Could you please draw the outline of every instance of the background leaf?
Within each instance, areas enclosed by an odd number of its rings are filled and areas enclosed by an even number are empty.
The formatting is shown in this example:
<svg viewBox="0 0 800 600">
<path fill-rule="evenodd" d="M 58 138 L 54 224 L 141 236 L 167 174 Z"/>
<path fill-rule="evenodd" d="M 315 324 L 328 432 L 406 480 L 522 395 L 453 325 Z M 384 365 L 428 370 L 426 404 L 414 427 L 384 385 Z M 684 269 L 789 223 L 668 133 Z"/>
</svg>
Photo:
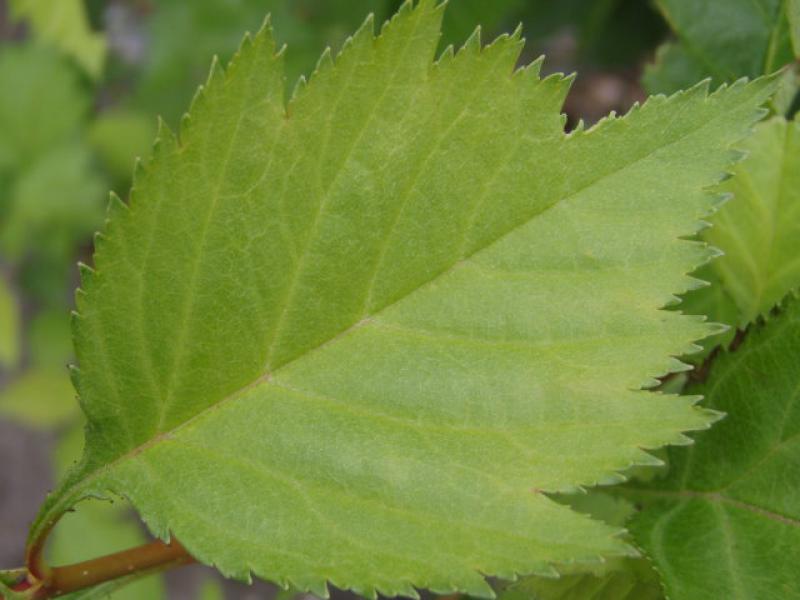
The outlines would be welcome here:
<svg viewBox="0 0 800 600">
<path fill-rule="evenodd" d="M 709 431 L 698 435 L 696 445 L 683 449 L 671 449 L 669 476 L 645 486 L 632 486 L 628 495 L 644 508 L 631 524 L 633 534 L 654 561 L 663 578 L 670 598 L 684 600 L 714 597 L 788 600 L 800 597 L 800 575 L 796 567 L 800 558 L 800 495 L 796 484 L 800 470 L 800 405 L 797 401 L 799 377 L 795 366 L 800 350 L 800 303 L 796 299 L 786 303 L 781 313 L 767 324 L 755 328 L 736 352 L 720 355 L 706 384 L 690 390 L 708 396 L 704 404 L 729 415 Z"/>
<path fill-rule="evenodd" d="M 723 249 L 724 255 L 711 264 L 741 312 L 740 325 L 753 321 L 758 316 L 766 315 L 790 290 L 800 287 L 800 124 L 777 118 L 758 125 L 754 135 L 743 146 L 749 157 L 737 166 L 732 177 L 720 186 L 720 190 L 732 194 L 733 198 L 712 219 L 713 226 L 704 232 L 704 239 L 710 244 Z"/>
<path fill-rule="evenodd" d="M 713 226 L 701 232 L 702 239 L 722 251 L 723 255 L 704 267 L 696 276 L 712 283 L 709 287 L 689 291 L 681 307 L 686 313 L 707 315 L 711 320 L 743 329 L 760 316 L 766 317 L 771 309 L 789 292 L 800 288 L 800 124 L 777 117 L 756 126 L 754 135 L 742 145 L 748 156 L 734 168 L 732 177 L 721 184 L 717 189 L 732 196 L 709 220 Z M 708 348 L 732 341 L 734 329 L 723 338 L 713 337 L 706 344 Z"/>
<path fill-rule="evenodd" d="M 706 77 L 711 77 L 714 84 L 733 81 L 743 76 L 754 77 L 775 71 L 799 56 L 792 48 L 789 23 L 798 21 L 798 3 L 779 0 L 729 0 L 725 2 L 697 2 L 693 0 L 657 0 L 657 5 L 679 39 L 660 50 L 656 63 L 647 69 L 642 81 L 650 93 L 669 93 L 685 88 Z"/>
</svg>

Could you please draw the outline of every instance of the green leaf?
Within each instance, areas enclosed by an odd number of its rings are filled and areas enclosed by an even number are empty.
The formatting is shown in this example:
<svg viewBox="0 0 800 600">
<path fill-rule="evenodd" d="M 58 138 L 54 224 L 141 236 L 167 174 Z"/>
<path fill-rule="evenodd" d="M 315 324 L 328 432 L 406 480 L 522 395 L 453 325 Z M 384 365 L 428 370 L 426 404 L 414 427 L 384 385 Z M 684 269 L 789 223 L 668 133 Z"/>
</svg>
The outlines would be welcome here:
<svg viewBox="0 0 800 600">
<path fill-rule="evenodd" d="M 71 56 L 94 78 L 100 78 L 106 54 L 106 43 L 104 35 L 91 31 L 83 0 L 10 0 L 11 15 L 15 20 L 23 19 L 28 22 L 37 38 L 56 47 L 66 54 Z"/>
<path fill-rule="evenodd" d="M 696 444 L 686 449 L 671 449 L 669 476 L 648 486 L 632 488 L 628 493 L 644 508 L 630 526 L 637 540 L 649 554 L 663 578 L 671 600 L 718 598 L 800 599 L 800 488 L 797 484 L 800 463 L 800 405 L 797 401 L 800 376 L 795 364 L 800 353 L 800 301 L 789 301 L 780 315 L 765 325 L 754 328 L 736 352 L 724 354 L 717 359 L 707 383 L 690 391 L 705 394 L 707 407 L 726 412 L 728 416 L 708 432 L 699 435 Z"/>
<path fill-rule="evenodd" d="M 20 319 L 18 303 L 15 296 L 5 278 L 0 273 L 0 366 L 7 368 L 13 368 L 18 363 L 20 352 Z"/>
<path fill-rule="evenodd" d="M 718 187 L 719 191 L 733 195 L 710 220 L 713 226 L 702 233 L 703 240 L 723 251 L 722 256 L 705 267 L 713 286 L 690 292 L 691 300 L 684 312 L 707 315 L 712 320 L 742 328 L 760 316 L 765 316 L 791 290 L 800 289 L 800 123 L 775 118 L 756 126 L 754 134 L 742 146 L 748 157 L 735 166 L 732 177 Z"/>
<path fill-rule="evenodd" d="M 651 93 L 670 93 L 689 86 L 706 77 L 711 77 L 715 84 L 734 81 L 743 76 L 753 77 L 776 70 L 800 56 L 799 47 L 792 48 L 790 29 L 796 33 L 797 22 L 800 17 L 800 6 L 796 1 L 772 0 L 728 0 L 724 2 L 698 2 L 694 0 L 657 0 L 657 5 L 677 35 L 678 41 L 667 45 L 659 51 L 656 63 L 647 68 L 642 81 Z"/>
<path fill-rule="evenodd" d="M 176 137 L 162 127 L 152 161 L 136 173 L 130 206 L 113 203 L 107 231 L 98 239 L 94 270 L 84 268 L 74 332 L 80 369 L 75 379 L 88 420 L 86 458 L 45 505 L 31 536 L 41 536 L 50 521 L 84 496 L 112 491 L 128 496 L 156 536 L 175 535 L 195 557 L 234 577 L 258 576 L 324 594 L 326 581 L 362 593 L 415 594 L 414 587 L 490 595 L 484 576 L 552 572 L 549 563 L 629 553 L 615 529 L 578 514 L 541 493 L 618 480 L 621 469 L 655 460 L 642 449 L 685 441 L 681 431 L 706 427 L 710 417 L 688 397 L 660 395 L 637 389 L 682 366 L 675 358 L 716 328 L 659 308 L 696 283 L 685 275 L 712 255 L 704 245 L 678 239 L 695 232 L 715 201 L 704 189 L 717 179 L 774 86 L 769 79 L 708 94 L 703 86 L 670 98 L 655 98 L 626 117 L 566 136 L 559 110 L 570 81 L 558 76 L 538 79 L 539 64 L 513 72 L 522 45 L 517 36 L 502 37 L 483 51 L 476 35 L 456 57 L 449 53 L 432 65 L 443 7 L 426 0 L 413 9 L 408 2 L 376 41 L 368 20 L 334 63 L 326 53 L 313 79 L 285 105 L 281 62 L 268 29 L 247 40 L 226 73 L 216 64 Z"/>
</svg>

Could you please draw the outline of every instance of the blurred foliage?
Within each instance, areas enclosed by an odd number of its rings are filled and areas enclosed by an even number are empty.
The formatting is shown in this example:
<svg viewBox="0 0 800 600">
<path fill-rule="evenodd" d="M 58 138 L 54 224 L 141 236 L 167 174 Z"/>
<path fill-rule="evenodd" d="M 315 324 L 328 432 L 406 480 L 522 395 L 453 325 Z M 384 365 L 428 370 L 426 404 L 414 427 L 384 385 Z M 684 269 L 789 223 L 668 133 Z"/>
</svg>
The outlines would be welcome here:
<svg viewBox="0 0 800 600">
<path fill-rule="evenodd" d="M 0 89 L 11 91 L 0 95 L 0 252 L 4 262 L 19 270 L 19 287 L 44 303 L 54 302 L 63 305 L 65 274 L 74 258 L 75 250 L 102 221 L 105 177 L 93 167 L 90 151 L 83 137 L 91 101 L 90 93 L 81 83 L 77 71 L 53 50 L 32 42 L 3 47 L 0 53 Z"/>
<path fill-rule="evenodd" d="M 11 15 L 15 18 L 25 20 L 34 31 L 36 37 L 53 45 L 74 58 L 92 77 L 96 78 L 101 75 L 106 52 L 105 36 L 92 31 L 81 0 L 10 0 Z"/>
<path fill-rule="evenodd" d="M 301 74 L 310 72 L 325 46 L 337 47 L 362 23 L 368 12 L 374 12 L 378 23 L 383 22 L 391 13 L 393 3 L 387 0 L 355 0 L 339 3 L 301 0 L 207 0 L 200 2 L 187 2 L 180 0 L 161 0 L 146 22 L 147 53 L 133 91 L 132 104 L 151 113 L 159 113 L 172 125 L 186 109 L 198 84 L 204 80 L 209 68 L 210 57 L 217 54 L 225 63 L 240 44 L 243 31 L 256 32 L 270 13 L 278 44 L 286 43 L 286 81 L 290 91 Z"/>
<path fill-rule="evenodd" d="M 16 299 L 4 277 L 0 273 L 0 366 L 13 368 L 17 363 L 19 356 L 19 310 Z"/>
<path fill-rule="evenodd" d="M 152 142 L 156 135 L 156 121 L 146 114 L 122 108 L 114 108 L 98 115 L 88 130 L 88 139 L 114 183 L 122 189 L 127 186 L 132 168 L 132 156 L 147 156 Z"/>
</svg>

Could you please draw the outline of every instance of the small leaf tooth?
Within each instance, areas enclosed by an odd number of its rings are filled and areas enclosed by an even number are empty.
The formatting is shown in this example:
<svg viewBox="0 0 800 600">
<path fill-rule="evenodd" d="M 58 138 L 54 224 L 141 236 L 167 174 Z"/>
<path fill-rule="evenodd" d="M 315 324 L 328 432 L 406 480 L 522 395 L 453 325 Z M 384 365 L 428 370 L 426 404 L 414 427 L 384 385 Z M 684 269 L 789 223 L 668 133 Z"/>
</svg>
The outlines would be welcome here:
<svg viewBox="0 0 800 600">
<path fill-rule="evenodd" d="M 88 265 L 82 262 L 78 262 L 78 267 L 80 276 L 82 281 L 90 281 L 94 277 L 95 273 L 94 269 Z"/>
<path fill-rule="evenodd" d="M 181 139 L 185 139 L 190 128 L 192 123 L 192 119 L 190 113 L 186 111 L 181 117 L 179 123 L 179 134 Z"/>
<path fill-rule="evenodd" d="M 408 17 L 413 7 L 413 0 L 404 0 L 400 7 L 394 15 L 383 23 L 380 29 L 380 35 L 383 36 L 391 27 L 393 23 L 402 18 Z M 419 6 L 424 6 L 421 1 Z"/>
<path fill-rule="evenodd" d="M 201 104 L 206 94 L 207 88 L 205 85 L 201 84 L 197 88 L 194 94 L 190 103 L 189 108 L 187 112 L 188 115 L 193 115 Z"/>
<path fill-rule="evenodd" d="M 271 13 L 267 13 L 262 21 L 261 25 L 256 33 L 256 39 L 263 37 L 268 38 L 274 38 L 274 33 L 272 25 L 272 18 Z"/>
<path fill-rule="evenodd" d="M 319 597 L 327 600 L 330 596 L 330 591 L 326 582 L 323 578 L 322 580 L 311 580 L 304 585 L 304 589 L 310 591 Z"/>
<path fill-rule="evenodd" d="M 438 66 L 444 66 L 450 64 L 454 58 L 455 54 L 454 45 L 450 44 L 446 46 L 440 55 L 435 64 Z"/>
<path fill-rule="evenodd" d="M 68 373 L 71 383 L 73 387 L 76 391 L 80 389 L 80 370 L 75 364 L 69 364 L 68 367 Z"/>
<path fill-rule="evenodd" d="M 703 412 L 709 419 L 709 421 L 703 429 L 710 429 L 713 424 L 727 417 L 727 413 L 717 410 L 703 407 Z"/>
<path fill-rule="evenodd" d="M 365 55 L 372 49 L 375 39 L 373 28 L 373 22 L 370 15 L 361 27 L 356 31 L 354 35 L 346 39 L 334 62 L 337 63 L 341 61 L 354 60 L 358 60 L 357 57 Z"/>
<path fill-rule="evenodd" d="M 305 76 L 301 74 L 296 82 L 291 94 L 290 99 L 290 104 L 294 101 L 296 97 L 303 93 L 307 86 L 307 81 Z"/>
<path fill-rule="evenodd" d="M 146 168 L 143 161 L 139 156 L 134 160 L 133 177 L 134 184 L 145 176 Z"/>
<path fill-rule="evenodd" d="M 651 377 L 644 379 L 640 386 L 641 388 L 646 389 L 651 389 L 657 387 L 661 384 L 661 380 Z"/>
<path fill-rule="evenodd" d="M 679 305 L 683 302 L 683 298 L 679 296 L 670 294 L 664 303 L 664 308 L 673 307 Z"/>
<path fill-rule="evenodd" d="M 708 334 L 709 336 L 713 335 L 717 335 L 726 333 L 733 328 L 731 326 L 723 323 L 713 322 L 707 323 L 709 333 Z"/>
<path fill-rule="evenodd" d="M 694 444 L 694 440 L 686 435 L 682 433 L 678 433 L 674 439 L 671 443 L 672 445 L 681 446 L 691 445 Z"/>
<path fill-rule="evenodd" d="M 558 571 L 552 564 L 540 561 L 536 561 L 535 563 L 525 569 L 524 576 L 533 576 L 551 579 L 560 579 L 561 575 Z M 501 575 L 497 575 L 501 578 L 510 581 L 518 581 L 520 577 L 520 573 L 513 573 L 515 574 Z"/>
<path fill-rule="evenodd" d="M 481 27 L 479 24 L 473 31 L 459 50 L 457 54 L 477 54 L 480 52 L 481 44 Z"/>
<path fill-rule="evenodd" d="M 109 200 L 107 204 L 107 216 L 109 220 L 116 218 L 121 214 L 129 212 L 129 208 L 125 202 L 113 191 L 109 191 Z"/>
<path fill-rule="evenodd" d="M 328 46 L 323 51 L 317 62 L 314 70 L 311 76 L 312 81 L 316 76 L 317 77 L 333 69 L 334 63 L 330 46 Z"/>
<path fill-rule="evenodd" d="M 617 473 L 610 473 L 602 477 L 597 480 L 598 485 L 606 486 L 615 485 L 627 481 L 623 474 Z"/>
<path fill-rule="evenodd" d="M 733 194 L 730 192 L 720 192 L 722 193 L 710 194 L 714 202 L 714 207 L 718 208 L 728 202 L 733 198 Z"/>
<path fill-rule="evenodd" d="M 455 592 L 462 591 L 469 595 L 474 597 L 491 599 L 495 598 L 495 593 L 484 577 L 480 576 L 476 577 L 470 577 L 466 585 L 460 586 L 450 583 L 450 590 Z"/>
<path fill-rule="evenodd" d="M 544 62 L 544 55 L 539 55 L 538 57 L 526 65 L 523 65 L 519 70 L 519 72 L 533 79 L 539 79 L 541 73 L 541 69 Z"/>
<path fill-rule="evenodd" d="M 679 373 L 693 370 L 693 366 L 682 361 L 677 358 L 672 357 L 669 361 L 669 373 Z"/>
<path fill-rule="evenodd" d="M 102 232 L 94 232 L 93 239 L 93 243 L 95 250 L 95 263 L 97 260 L 97 256 L 101 254 L 104 246 L 108 239 L 106 235 Z"/>
<path fill-rule="evenodd" d="M 642 451 L 642 453 L 640 454 L 636 464 L 643 466 L 650 467 L 661 467 L 665 465 L 665 463 L 663 460 L 652 454 L 650 452 Z"/>
<path fill-rule="evenodd" d="M 160 156 L 164 156 L 173 152 L 177 149 L 178 143 L 176 135 L 163 119 L 159 116 L 157 120 L 157 134 L 152 148 L 153 160 Z"/>
<path fill-rule="evenodd" d="M 216 85 L 221 84 L 224 79 L 225 73 L 218 56 L 215 54 L 212 59 L 205 85 L 207 90 L 212 90 Z"/>
<path fill-rule="evenodd" d="M 496 38 L 487 46 L 483 50 L 484 55 L 490 56 L 496 53 L 500 55 L 499 64 L 495 67 L 501 71 L 505 71 L 514 72 L 524 45 L 520 39 L 518 34 L 502 34 Z"/>
</svg>

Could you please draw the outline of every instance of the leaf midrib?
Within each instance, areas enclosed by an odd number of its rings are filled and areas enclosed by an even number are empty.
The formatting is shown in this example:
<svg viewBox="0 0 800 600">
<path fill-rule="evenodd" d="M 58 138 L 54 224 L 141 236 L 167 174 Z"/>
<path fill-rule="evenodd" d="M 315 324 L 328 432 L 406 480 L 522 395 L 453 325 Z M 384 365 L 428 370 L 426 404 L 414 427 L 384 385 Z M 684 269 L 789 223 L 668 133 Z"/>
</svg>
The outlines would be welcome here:
<svg viewBox="0 0 800 600">
<path fill-rule="evenodd" d="M 86 489 L 90 483 L 110 471 L 117 465 L 137 456 L 162 441 L 167 439 L 206 415 L 221 408 L 258 385 L 269 382 L 276 372 L 329 346 L 363 326 L 371 322 L 371 318 L 366 318 L 342 330 L 338 333 L 302 354 L 284 364 L 274 372 L 262 374 L 254 380 L 199 411 L 193 416 L 169 430 L 159 433 L 151 439 L 128 451 L 109 462 L 98 466 L 77 478 L 66 480 L 66 490 L 54 492 L 62 498 L 49 510 L 40 516 L 38 522 L 45 521 L 48 514 L 61 515 L 76 502 L 69 502 L 70 498 L 80 499 L 82 490 Z M 489 249 L 553 208 L 574 197 L 602 181 L 618 174 L 663 150 L 683 141 L 687 138 L 698 135 L 721 119 L 726 117 L 727 113 L 718 113 L 713 117 L 704 121 L 702 126 L 685 131 L 669 142 L 656 147 L 620 166 L 593 179 L 566 195 L 555 200 L 538 212 L 524 219 L 485 245 L 466 255 L 415 288 L 404 294 L 371 315 L 373 317 L 401 302 L 413 294 L 431 285 L 463 265 L 466 260 L 479 253 Z M 563 144 L 570 143 L 581 135 L 597 134 L 605 126 L 618 120 L 614 117 L 607 117 L 590 129 L 576 134 L 562 133 Z M 703 99 L 703 103 L 708 102 L 714 95 L 706 95 Z M 681 93 L 690 94 L 692 90 Z"/>
</svg>

